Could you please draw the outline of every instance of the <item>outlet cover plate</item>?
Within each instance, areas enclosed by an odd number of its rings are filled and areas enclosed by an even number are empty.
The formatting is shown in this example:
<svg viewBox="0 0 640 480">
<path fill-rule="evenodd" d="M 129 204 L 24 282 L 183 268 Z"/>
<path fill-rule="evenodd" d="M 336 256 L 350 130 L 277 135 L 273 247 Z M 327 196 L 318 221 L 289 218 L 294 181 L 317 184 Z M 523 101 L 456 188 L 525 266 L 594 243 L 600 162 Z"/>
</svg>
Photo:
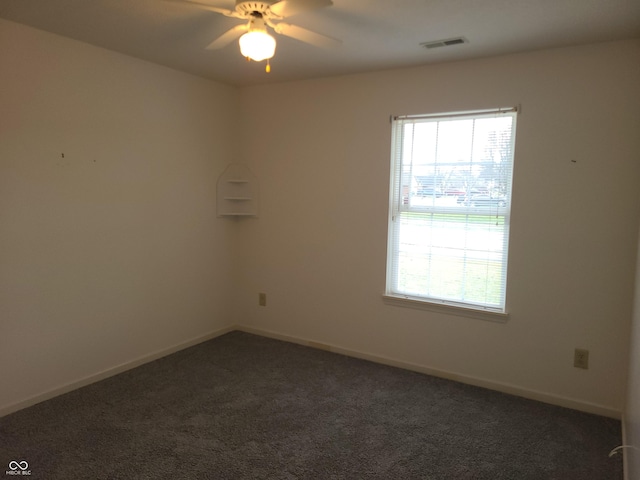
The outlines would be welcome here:
<svg viewBox="0 0 640 480">
<path fill-rule="evenodd" d="M 588 369 L 589 357 L 589 350 L 576 348 L 574 354 L 574 367 L 584 369 Z"/>
</svg>

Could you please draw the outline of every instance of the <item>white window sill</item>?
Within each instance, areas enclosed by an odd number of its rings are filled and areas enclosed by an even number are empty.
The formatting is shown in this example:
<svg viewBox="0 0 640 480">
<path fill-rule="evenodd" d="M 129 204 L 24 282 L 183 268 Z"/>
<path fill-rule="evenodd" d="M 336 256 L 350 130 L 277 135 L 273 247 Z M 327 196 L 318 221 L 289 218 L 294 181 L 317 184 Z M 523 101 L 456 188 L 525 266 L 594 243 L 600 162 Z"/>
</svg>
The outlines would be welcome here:
<svg viewBox="0 0 640 480">
<path fill-rule="evenodd" d="M 509 318 L 509 314 L 471 308 L 462 307 L 462 306 L 431 302 L 424 300 L 420 300 L 405 296 L 398 295 L 382 294 L 383 302 L 389 305 L 412 308 L 431 311 L 449 315 L 460 316 L 501 323 L 506 323 Z"/>
</svg>

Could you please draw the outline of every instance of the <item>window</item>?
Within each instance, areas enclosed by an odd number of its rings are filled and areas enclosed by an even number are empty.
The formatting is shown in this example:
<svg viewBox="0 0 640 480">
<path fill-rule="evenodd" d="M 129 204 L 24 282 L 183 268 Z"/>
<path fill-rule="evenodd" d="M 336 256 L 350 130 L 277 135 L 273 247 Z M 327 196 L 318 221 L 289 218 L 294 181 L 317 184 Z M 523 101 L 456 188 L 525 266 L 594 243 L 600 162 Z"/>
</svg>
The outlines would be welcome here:
<svg viewBox="0 0 640 480">
<path fill-rule="evenodd" d="M 392 121 L 391 185 L 386 298 L 393 300 L 398 298 L 505 314 L 507 269 L 516 108 L 432 115 L 395 117 Z"/>
</svg>

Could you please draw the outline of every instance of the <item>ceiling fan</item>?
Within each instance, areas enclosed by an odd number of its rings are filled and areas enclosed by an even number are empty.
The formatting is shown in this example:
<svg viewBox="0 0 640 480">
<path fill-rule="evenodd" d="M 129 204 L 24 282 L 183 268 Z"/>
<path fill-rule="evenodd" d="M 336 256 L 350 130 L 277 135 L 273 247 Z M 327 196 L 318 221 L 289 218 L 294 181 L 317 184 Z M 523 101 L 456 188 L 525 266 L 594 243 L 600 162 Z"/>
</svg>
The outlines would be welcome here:
<svg viewBox="0 0 640 480">
<path fill-rule="evenodd" d="M 249 60 L 259 61 L 267 60 L 266 72 L 270 71 L 269 59 L 275 55 L 276 39 L 268 33 L 267 27 L 271 28 L 275 33 L 287 36 L 315 46 L 324 47 L 339 46 L 341 41 L 306 29 L 298 26 L 281 22 L 286 18 L 320 8 L 333 5 L 332 0 L 268 0 L 258 1 L 236 0 L 235 9 L 233 10 L 214 6 L 203 1 L 193 0 L 181 0 L 181 3 L 186 3 L 194 5 L 200 8 L 234 18 L 243 19 L 248 22 L 236 26 L 224 33 L 207 46 L 206 49 L 213 50 L 223 48 L 239 37 L 241 54 Z"/>
</svg>

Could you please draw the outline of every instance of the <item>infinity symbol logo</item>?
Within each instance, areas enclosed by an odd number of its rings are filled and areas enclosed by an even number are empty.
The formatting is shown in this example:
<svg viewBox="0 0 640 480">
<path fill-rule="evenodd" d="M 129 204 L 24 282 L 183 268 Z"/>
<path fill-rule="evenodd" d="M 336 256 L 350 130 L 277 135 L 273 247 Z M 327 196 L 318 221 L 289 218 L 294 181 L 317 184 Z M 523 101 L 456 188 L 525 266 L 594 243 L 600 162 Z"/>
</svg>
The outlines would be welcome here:
<svg viewBox="0 0 640 480">
<path fill-rule="evenodd" d="M 28 468 L 28 462 L 26 461 L 16 462 L 18 461 L 10 461 L 8 465 L 8 467 L 12 470 L 27 470 Z"/>
</svg>

